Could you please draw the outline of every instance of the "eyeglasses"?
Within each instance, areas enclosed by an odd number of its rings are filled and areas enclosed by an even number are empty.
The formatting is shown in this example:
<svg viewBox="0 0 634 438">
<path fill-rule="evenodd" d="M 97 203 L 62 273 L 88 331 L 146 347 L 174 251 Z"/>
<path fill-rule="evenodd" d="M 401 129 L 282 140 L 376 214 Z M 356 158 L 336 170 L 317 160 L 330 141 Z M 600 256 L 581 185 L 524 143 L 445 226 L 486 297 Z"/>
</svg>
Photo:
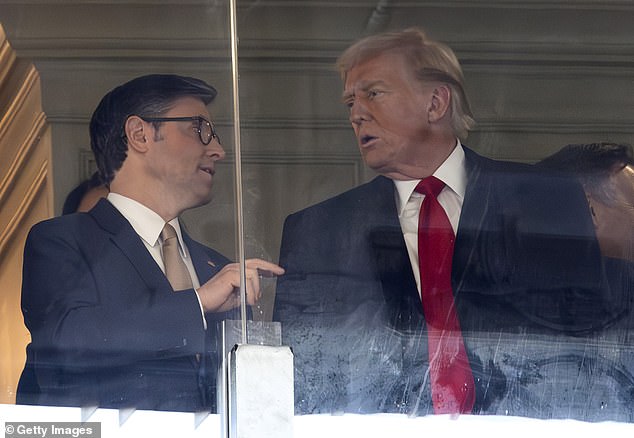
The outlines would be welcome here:
<svg viewBox="0 0 634 438">
<path fill-rule="evenodd" d="M 181 121 L 197 121 L 198 123 L 196 129 L 198 133 L 200 141 L 205 145 L 207 145 L 215 138 L 220 142 L 218 134 L 216 133 L 214 125 L 209 121 L 201 116 L 181 117 L 150 117 L 138 116 L 143 120 L 147 122 L 158 122 Z"/>
</svg>

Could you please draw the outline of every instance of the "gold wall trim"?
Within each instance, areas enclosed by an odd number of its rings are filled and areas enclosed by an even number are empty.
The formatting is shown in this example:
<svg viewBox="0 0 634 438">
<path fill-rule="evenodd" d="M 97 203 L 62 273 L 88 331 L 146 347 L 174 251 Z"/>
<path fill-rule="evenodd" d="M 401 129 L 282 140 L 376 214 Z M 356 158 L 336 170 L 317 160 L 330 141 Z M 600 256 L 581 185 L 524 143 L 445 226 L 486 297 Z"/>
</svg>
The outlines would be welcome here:
<svg viewBox="0 0 634 438">
<path fill-rule="evenodd" d="M 19 226 L 29 212 L 39 192 L 45 187 L 48 173 L 48 160 L 43 161 L 37 174 L 28 188 L 23 199 L 5 228 L 0 234 L 0 254 L 2 254 L 5 248 L 10 242 Z"/>
<path fill-rule="evenodd" d="M 25 166 L 32 151 L 38 144 L 46 128 L 46 116 L 42 111 L 37 117 L 26 138 L 19 148 L 6 174 L 0 182 L 0 206 L 2 206 L 12 187 L 17 180 L 19 173 Z"/>
<path fill-rule="evenodd" d="M 16 56 L 14 52 L 6 39 L 2 41 L 2 34 L 0 33 L 0 85 L 5 82 L 16 60 Z M 0 28 L 0 32 L 3 31 Z"/>
<path fill-rule="evenodd" d="M 32 64 L 26 73 L 26 74 L 20 88 L 0 121 L 0 142 L 1 142 L 13 121 L 26 102 L 31 92 L 37 83 L 39 76 L 38 72 Z"/>
</svg>

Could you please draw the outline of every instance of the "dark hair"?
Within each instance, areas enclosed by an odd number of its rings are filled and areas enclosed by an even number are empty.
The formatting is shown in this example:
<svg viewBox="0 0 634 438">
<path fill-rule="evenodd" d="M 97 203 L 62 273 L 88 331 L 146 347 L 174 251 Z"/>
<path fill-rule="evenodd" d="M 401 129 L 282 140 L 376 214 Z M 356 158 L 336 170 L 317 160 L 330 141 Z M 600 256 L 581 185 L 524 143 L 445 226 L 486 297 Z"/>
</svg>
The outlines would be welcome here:
<svg viewBox="0 0 634 438">
<path fill-rule="evenodd" d="M 634 165 L 631 145 L 606 142 L 587 144 L 569 144 L 554 154 L 537 163 L 540 167 L 553 170 L 572 174 L 579 179 L 586 191 L 607 203 L 614 202 L 614 194 L 608 182 L 611 175 L 629 165 Z"/>
<path fill-rule="evenodd" d="M 65 199 L 63 206 L 62 215 L 74 213 L 78 210 L 80 204 L 84 196 L 93 188 L 101 186 L 102 184 L 99 174 L 96 172 L 88 179 L 83 181 L 70 192 Z"/>
<path fill-rule="evenodd" d="M 189 96 L 199 98 L 207 105 L 214 99 L 217 93 L 213 87 L 201 80 L 194 78 L 168 74 L 153 74 L 136 78 L 113 89 L 103 97 L 93 114 L 90 123 L 90 131 L 91 145 L 102 182 L 108 187 L 116 172 L 120 168 L 127 155 L 127 141 L 124 130 L 124 124 L 130 115 L 149 116 L 155 116 L 170 109 L 174 101 L 180 98 Z"/>
</svg>

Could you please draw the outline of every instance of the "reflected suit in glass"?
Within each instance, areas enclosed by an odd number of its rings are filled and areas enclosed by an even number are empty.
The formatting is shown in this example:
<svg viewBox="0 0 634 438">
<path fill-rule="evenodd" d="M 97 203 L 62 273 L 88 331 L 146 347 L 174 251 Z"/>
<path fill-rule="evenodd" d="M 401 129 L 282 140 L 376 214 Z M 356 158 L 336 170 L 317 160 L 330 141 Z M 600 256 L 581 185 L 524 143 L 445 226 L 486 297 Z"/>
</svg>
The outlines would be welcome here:
<svg viewBox="0 0 634 438">
<path fill-rule="evenodd" d="M 420 300 L 397 214 L 394 183 L 381 175 L 370 182 L 289 216 L 285 222 L 279 262 L 287 271 L 278 281 L 274 319 L 282 322 L 283 340 L 295 350 L 296 410 L 301 413 L 328 412 L 395 412 L 421 415 L 432 413 L 429 386 L 426 329 Z M 599 251 L 583 191 L 576 181 L 541 172 L 529 165 L 491 160 L 465 148 L 467 187 L 457 232 L 452 269 L 452 283 L 458 314 L 476 384 L 476 403 L 473 413 L 497 413 L 501 400 L 505 400 L 516 378 L 499 363 L 506 347 L 512 348 L 536 334 L 582 336 L 600 329 L 615 316 L 605 292 Z"/>
</svg>

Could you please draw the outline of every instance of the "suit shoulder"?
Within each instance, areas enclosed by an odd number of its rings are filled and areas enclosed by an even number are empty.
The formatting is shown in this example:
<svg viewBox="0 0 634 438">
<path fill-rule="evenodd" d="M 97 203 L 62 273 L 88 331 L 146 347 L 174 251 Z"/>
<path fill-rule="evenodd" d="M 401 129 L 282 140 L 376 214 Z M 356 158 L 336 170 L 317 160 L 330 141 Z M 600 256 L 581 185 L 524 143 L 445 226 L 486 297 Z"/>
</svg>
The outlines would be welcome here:
<svg viewBox="0 0 634 438">
<path fill-rule="evenodd" d="M 581 188 L 576 179 L 567 174 L 557 173 L 532 164 L 526 163 L 491 159 L 479 155 L 473 154 L 472 159 L 478 165 L 474 167 L 479 171 L 485 173 L 498 180 L 505 183 L 497 186 L 503 190 L 515 190 L 519 188 L 529 188 L 533 192 L 543 191 L 547 192 L 556 191 L 565 191 L 570 190 L 577 191 Z"/>
<path fill-rule="evenodd" d="M 387 196 L 393 195 L 393 182 L 389 179 L 382 176 L 378 176 L 372 180 L 320 202 L 293 213 L 288 217 L 294 217 L 326 212 L 333 213 L 344 210 L 349 212 L 353 208 L 365 205 L 376 201 Z"/>
<path fill-rule="evenodd" d="M 26 242 L 25 251 L 29 252 L 43 248 L 64 248 L 98 253 L 109 234 L 102 229 L 88 213 L 76 213 L 52 218 L 40 222 L 34 225 L 29 232 Z"/>
<path fill-rule="evenodd" d="M 536 170 L 533 165 L 526 163 L 489 158 L 475 153 L 471 151 L 469 152 L 465 151 L 467 159 L 467 168 L 469 172 L 475 170 L 488 173 L 498 173 L 512 175 L 523 175 L 534 174 Z"/>
<path fill-rule="evenodd" d="M 33 235 L 62 234 L 73 234 L 85 229 L 93 221 L 87 213 L 76 213 L 67 215 L 50 218 L 41 221 L 32 226 L 29 234 Z"/>
</svg>

